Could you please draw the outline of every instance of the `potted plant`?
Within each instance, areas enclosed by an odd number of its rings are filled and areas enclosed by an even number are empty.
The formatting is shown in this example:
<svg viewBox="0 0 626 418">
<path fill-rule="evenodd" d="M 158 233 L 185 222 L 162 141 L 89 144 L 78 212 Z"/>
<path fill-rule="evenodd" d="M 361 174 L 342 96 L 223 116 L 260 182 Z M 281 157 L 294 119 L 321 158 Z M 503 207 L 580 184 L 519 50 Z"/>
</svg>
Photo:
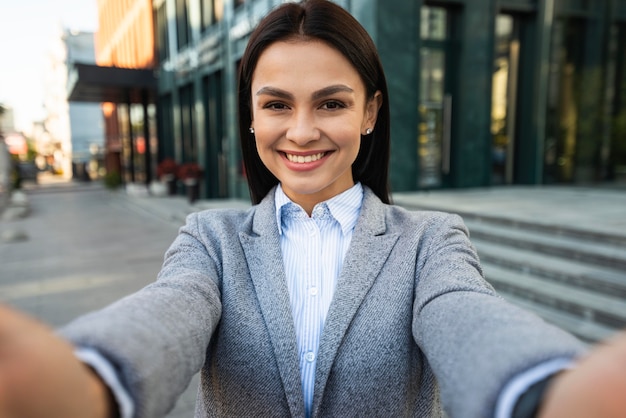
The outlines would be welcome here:
<svg viewBox="0 0 626 418">
<path fill-rule="evenodd" d="M 203 173 L 202 169 L 197 163 L 193 162 L 188 162 L 180 165 L 177 172 L 177 177 L 186 185 L 188 199 L 190 203 L 194 202 L 198 199 L 199 195 L 199 183 Z"/>
<path fill-rule="evenodd" d="M 176 180 L 177 174 L 179 167 L 175 160 L 171 158 L 167 157 L 160 162 L 157 167 L 157 176 L 162 182 L 167 184 L 168 188 L 168 195 L 174 195 L 176 191 Z"/>
</svg>

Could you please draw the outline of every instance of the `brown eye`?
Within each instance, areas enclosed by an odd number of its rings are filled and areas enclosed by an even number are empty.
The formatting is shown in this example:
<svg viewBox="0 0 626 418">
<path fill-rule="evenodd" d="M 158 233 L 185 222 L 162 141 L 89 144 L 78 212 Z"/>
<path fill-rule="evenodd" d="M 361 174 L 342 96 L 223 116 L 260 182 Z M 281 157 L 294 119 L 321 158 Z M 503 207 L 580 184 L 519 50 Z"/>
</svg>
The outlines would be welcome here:
<svg viewBox="0 0 626 418">
<path fill-rule="evenodd" d="M 268 109 L 277 110 L 283 110 L 288 108 L 285 104 L 278 102 L 272 102 L 265 105 L 264 108 Z"/>
<path fill-rule="evenodd" d="M 345 106 L 342 102 L 336 101 L 328 101 L 323 104 L 322 107 L 329 110 L 334 110 L 338 109 L 345 108 Z"/>
</svg>

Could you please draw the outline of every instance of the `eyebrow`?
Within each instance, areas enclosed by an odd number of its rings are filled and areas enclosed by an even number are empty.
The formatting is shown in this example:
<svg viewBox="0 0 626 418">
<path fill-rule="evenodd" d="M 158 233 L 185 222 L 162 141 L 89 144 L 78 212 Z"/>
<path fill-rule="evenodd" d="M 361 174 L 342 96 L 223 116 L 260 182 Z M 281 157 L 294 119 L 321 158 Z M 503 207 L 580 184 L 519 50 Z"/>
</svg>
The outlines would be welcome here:
<svg viewBox="0 0 626 418">
<path fill-rule="evenodd" d="M 335 94 L 341 92 L 353 93 L 355 91 L 353 89 L 345 85 L 333 85 L 326 87 L 314 92 L 312 95 L 312 99 L 315 100 Z M 263 87 L 257 91 L 256 96 L 264 95 L 265 94 L 275 96 L 280 98 L 292 100 L 294 97 L 292 94 L 284 90 L 278 88 L 266 86 L 267 87 Z"/>
</svg>

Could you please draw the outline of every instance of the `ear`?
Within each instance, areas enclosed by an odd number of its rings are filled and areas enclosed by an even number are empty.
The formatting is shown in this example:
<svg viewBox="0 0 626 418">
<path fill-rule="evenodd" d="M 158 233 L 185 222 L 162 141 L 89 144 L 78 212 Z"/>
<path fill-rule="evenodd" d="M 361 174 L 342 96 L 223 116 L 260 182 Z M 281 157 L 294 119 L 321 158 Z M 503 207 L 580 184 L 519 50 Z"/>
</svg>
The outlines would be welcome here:
<svg viewBox="0 0 626 418">
<path fill-rule="evenodd" d="M 361 130 L 363 134 L 367 129 L 373 130 L 376 123 L 379 110 L 382 105 L 383 99 L 382 93 L 378 89 L 373 96 L 366 104 L 365 112 L 365 116 Z"/>
</svg>

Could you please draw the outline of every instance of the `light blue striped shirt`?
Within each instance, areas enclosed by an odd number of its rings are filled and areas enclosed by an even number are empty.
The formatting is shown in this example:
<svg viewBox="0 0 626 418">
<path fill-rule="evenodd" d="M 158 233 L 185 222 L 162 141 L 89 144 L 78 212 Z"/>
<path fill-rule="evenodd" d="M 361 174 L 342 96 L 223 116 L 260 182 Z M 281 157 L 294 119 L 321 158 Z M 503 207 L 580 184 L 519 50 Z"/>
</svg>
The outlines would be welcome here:
<svg viewBox="0 0 626 418">
<path fill-rule="evenodd" d="M 354 228 L 359 215 L 363 199 L 363 188 L 359 182 L 355 186 L 325 202 L 318 203 L 314 208 L 310 217 L 301 207 L 290 200 L 279 185 L 275 193 L 277 223 L 279 227 L 281 248 L 295 326 L 306 415 L 310 417 L 313 399 L 316 363 L 320 339 L 330 304 L 332 300 L 337 280 L 342 268 L 344 258 L 350 244 Z"/>
</svg>

